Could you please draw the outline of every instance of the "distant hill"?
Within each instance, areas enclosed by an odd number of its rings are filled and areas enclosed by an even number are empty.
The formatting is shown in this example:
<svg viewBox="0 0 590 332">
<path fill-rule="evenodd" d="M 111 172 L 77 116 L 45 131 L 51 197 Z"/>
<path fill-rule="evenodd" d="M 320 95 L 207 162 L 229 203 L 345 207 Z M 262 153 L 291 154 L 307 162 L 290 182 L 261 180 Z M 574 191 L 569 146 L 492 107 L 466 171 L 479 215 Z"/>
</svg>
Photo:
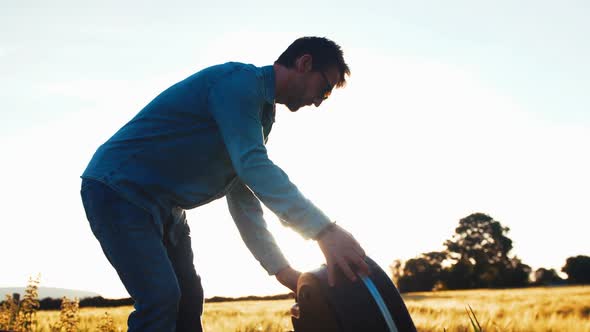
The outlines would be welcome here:
<svg viewBox="0 0 590 332">
<path fill-rule="evenodd" d="M 68 289 L 48 287 L 39 287 L 38 289 L 39 299 L 47 298 L 48 297 L 57 299 L 65 296 L 69 298 L 75 298 L 82 299 L 88 297 L 93 297 L 100 296 L 100 294 L 94 292 L 79 290 Z M 0 288 L 0 301 L 3 301 L 5 299 L 5 295 L 12 295 L 13 293 L 17 293 L 21 294 L 21 299 L 24 295 L 25 289 L 24 287 L 9 287 L 5 288 Z"/>
</svg>

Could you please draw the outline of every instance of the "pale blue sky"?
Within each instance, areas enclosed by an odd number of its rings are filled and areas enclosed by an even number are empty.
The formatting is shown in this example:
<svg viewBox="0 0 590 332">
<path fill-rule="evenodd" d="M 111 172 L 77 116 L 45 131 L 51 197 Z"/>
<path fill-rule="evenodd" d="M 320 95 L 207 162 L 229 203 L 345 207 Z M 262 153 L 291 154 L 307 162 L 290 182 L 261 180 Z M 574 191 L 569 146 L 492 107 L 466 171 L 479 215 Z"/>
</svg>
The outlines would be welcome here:
<svg viewBox="0 0 590 332">
<path fill-rule="evenodd" d="M 3 207 L 1 253 L 11 270 L 0 275 L 0 286 L 22 285 L 29 274 L 41 272 L 46 286 L 89 289 L 110 296 L 127 296 L 88 228 L 78 196 L 79 176 L 95 149 L 164 88 L 206 66 L 232 60 L 264 65 L 272 63 L 295 38 L 306 35 L 328 36 L 342 46 L 353 73 L 348 87 L 336 92 L 324 106 L 290 114 L 281 106 L 269 143 L 269 155 L 315 203 L 353 232 L 383 267 L 396 258 L 410 258 L 422 252 L 439 249 L 461 218 L 475 211 L 488 213 L 510 228 L 516 254 L 533 267 L 561 267 L 569 255 L 590 254 L 587 242 L 590 156 L 590 45 L 590 3 L 582 1 L 498 1 L 486 3 L 470 1 L 438 2 L 365 1 L 353 7 L 340 2 L 296 2 L 280 7 L 271 2 L 203 2 L 107 1 L 83 3 L 79 1 L 24 1 L 0 4 L 0 146 L 2 150 L 1 197 Z M 240 240 L 222 200 L 189 213 L 198 270 L 202 273 L 207 296 L 280 293 L 285 291 L 258 266 Z M 295 268 L 310 269 L 322 262 L 317 247 L 278 225 L 275 217 L 267 210 L 268 223 Z M 232 282 L 237 269 L 242 282 Z"/>
</svg>

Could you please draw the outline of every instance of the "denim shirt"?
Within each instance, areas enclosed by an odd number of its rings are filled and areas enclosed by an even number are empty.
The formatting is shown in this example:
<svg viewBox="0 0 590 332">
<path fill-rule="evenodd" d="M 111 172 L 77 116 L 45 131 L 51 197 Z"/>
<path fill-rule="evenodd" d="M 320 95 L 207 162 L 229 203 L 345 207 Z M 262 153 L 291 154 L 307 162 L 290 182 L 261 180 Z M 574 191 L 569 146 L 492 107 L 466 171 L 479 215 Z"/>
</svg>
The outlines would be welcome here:
<svg viewBox="0 0 590 332">
<path fill-rule="evenodd" d="M 269 159 L 265 145 L 275 117 L 275 80 L 273 66 L 257 67 L 245 64 L 232 62 L 204 69 L 175 84 L 160 94 L 97 150 L 81 177 L 104 182 L 131 202 L 151 213 L 161 234 L 168 219 L 175 211 L 184 218 L 184 209 L 191 209 L 226 196 L 230 212 L 246 245 L 269 274 L 275 274 L 288 264 L 267 228 L 262 213 L 260 201 L 277 215 L 283 223 L 297 231 L 305 238 L 313 238 L 330 223 L 329 218 L 300 192 L 284 172 Z"/>
</svg>

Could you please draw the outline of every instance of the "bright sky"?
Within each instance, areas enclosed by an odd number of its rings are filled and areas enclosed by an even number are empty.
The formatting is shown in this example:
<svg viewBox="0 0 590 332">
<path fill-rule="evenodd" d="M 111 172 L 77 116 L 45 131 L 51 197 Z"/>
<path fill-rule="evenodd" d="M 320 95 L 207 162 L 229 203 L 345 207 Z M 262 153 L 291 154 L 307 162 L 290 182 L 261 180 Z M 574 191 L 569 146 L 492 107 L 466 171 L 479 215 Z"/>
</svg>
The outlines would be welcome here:
<svg viewBox="0 0 590 332">
<path fill-rule="evenodd" d="M 273 1 L 237 2 L 109 1 L 84 2 L 76 1 L 22 1 L 0 4 L 0 124 L 2 225 L 0 286 L 22 286 L 31 274 L 42 272 L 42 285 L 95 291 L 111 298 L 128 296 L 89 229 L 79 197 L 79 177 L 96 148 L 161 91 L 202 68 L 231 60 L 260 65 L 271 64 L 295 38 L 307 35 L 327 36 L 341 45 L 353 73 L 346 88 L 337 91 L 319 108 L 306 108 L 293 115 L 280 105 L 268 146 L 270 156 L 312 201 L 354 234 L 370 255 L 385 268 L 395 259 L 408 259 L 427 251 L 440 250 L 462 217 L 483 211 L 510 228 L 515 254 L 532 267 L 562 268 L 568 256 L 590 254 L 588 204 L 590 196 L 590 43 L 590 4 L 586 1 L 497 1 L 485 3 L 470 1 L 440 2 L 365 1 L 352 8 L 339 1 L 298 1 L 277 5 Z M 202 276 L 206 297 L 277 294 L 288 291 L 258 265 L 239 237 L 223 199 L 188 213 L 197 270 Z M 324 260 L 317 245 L 282 227 L 273 214 L 266 210 L 268 224 L 292 265 L 302 271 L 318 267 Z"/>
</svg>

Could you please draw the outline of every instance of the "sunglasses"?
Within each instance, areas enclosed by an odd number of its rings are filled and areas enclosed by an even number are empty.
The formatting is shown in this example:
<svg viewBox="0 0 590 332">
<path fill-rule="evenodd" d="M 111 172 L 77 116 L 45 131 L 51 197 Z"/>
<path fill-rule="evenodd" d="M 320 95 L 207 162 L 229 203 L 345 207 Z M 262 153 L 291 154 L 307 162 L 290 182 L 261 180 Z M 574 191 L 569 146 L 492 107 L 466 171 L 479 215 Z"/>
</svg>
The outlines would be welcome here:
<svg viewBox="0 0 590 332">
<path fill-rule="evenodd" d="M 326 83 L 324 88 L 319 95 L 322 100 L 325 100 L 330 96 L 334 86 L 331 84 L 326 75 L 323 71 L 320 71 L 321 74 Z"/>
</svg>

